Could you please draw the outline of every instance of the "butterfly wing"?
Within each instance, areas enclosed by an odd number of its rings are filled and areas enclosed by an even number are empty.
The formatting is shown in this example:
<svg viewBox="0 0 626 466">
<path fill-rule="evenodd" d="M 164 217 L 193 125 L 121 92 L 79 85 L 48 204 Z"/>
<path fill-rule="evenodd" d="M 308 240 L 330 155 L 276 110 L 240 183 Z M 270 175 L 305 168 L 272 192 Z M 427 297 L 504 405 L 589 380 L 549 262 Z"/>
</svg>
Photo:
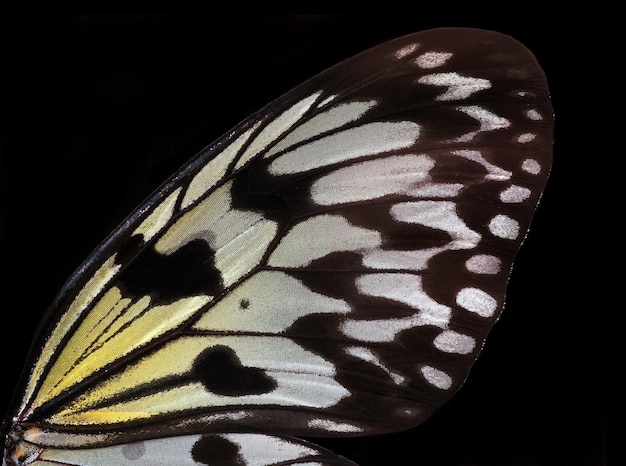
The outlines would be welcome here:
<svg viewBox="0 0 626 466">
<path fill-rule="evenodd" d="M 545 79 L 533 56 L 515 40 L 497 33 L 465 29 L 443 29 L 414 34 L 381 45 L 329 69 L 264 108 L 196 156 L 120 226 L 73 275 L 56 298 L 35 350 L 10 438 L 17 456 L 39 458 L 71 448 L 94 448 L 101 453 L 112 445 L 137 441 L 166 452 L 168 443 L 150 439 L 176 436 L 187 444 L 250 432 L 280 435 L 368 435 L 410 428 L 426 419 L 461 386 L 504 302 L 508 274 L 547 179 L 551 160 L 552 113 Z M 236 451 L 255 443 L 237 436 Z"/>
</svg>

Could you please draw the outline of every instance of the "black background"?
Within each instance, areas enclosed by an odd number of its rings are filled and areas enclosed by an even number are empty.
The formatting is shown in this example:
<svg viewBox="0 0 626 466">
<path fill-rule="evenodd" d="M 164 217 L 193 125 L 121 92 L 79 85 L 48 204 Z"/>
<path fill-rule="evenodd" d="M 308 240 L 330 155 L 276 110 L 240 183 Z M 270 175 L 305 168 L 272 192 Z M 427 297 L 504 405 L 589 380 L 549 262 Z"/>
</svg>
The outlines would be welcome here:
<svg viewBox="0 0 626 466">
<path fill-rule="evenodd" d="M 477 14 L 446 15 L 435 21 L 414 13 L 391 15 L 321 15 L 243 16 L 239 15 L 141 16 L 1 16 L 0 248 L 2 272 L 0 296 L 1 413 L 7 405 L 37 322 L 65 280 L 99 242 L 161 182 L 193 154 L 253 112 L 307 78 L 337 62 L 378 43 L 414 31 L 443 26 L 466 26 L 492 29 L 514 36 L 532 50 L 545 70 L 553 96 L 557 124 L 552 175 L 528 237 L 518 257 L 509 288 L 506 308 L 464 388 L 429 421 L 407 432 L 375 438 L 332 440 L 323 444 L 365 465 L 604 465 L 605 420 L 604 309 L 587 302 L 594 273 L 585 257 L 590 249 L 585 225 L 595 217 L 588 196 L 595 182 L 587 166 L 586 129 L 580 102 L 585 99 L 575 81 L 582 75 L 581 51 L 564 28 L 556 28 L 554 19 L 519 10 L 513 19 L 488 19 Z"/>
</svg>

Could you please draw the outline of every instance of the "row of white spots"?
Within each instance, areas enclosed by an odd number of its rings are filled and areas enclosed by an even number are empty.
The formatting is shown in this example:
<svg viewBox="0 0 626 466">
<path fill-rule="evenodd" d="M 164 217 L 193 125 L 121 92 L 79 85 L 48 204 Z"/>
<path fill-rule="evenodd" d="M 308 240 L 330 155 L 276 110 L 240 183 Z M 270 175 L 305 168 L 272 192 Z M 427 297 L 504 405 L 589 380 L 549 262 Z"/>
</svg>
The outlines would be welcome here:
<svg viewBox="0 0 626 466">
<path fill-rule="evenodd" d="M 476 348 L 475 338 L 447 329 L 451 309 L 436 303 L 422 290 L 419 276 L 378 274 L 359 277 L 357 281 L 361 293 L 398 301 L 420 309 L 419 313 L 407 318 L 363 321 L 349 320 L 342 325 L 342 332 L 362 341 L 391 341 L 398 332 L 427 322 L 445 329 L 433 340 L 434 347 L 446 353 L 469 354 Z M 415 174 L 402 174 L 394 180 L 392 162 L 373 161 L 359 166 L 346 167 L 326 179 L 321 179 L 312 191 L 312 197 L 321 206 L 377 198 L 385 194 L 384 188 L 376 188 L 388 183 L 394 188 L 388 192 L 408 192 L 403 182 L 426 183 L 429 166 L 411 167 Z M 417 223 L 457 233 L 455 241 L 467 241 L 470 248 L 480 240 L 480 235 L 470 230 L 456 214 L 454 205 L 438 201 L 421 201 L 392 206 L 391 212 L 398 221 Z M 482 78 L 462 76 L 457 73 L 433 73 L 417 80 L 422 84 L 446 87 L 446 91 L 436 98 L 441 101 L 462 100 L 477 92 L 491 88 L 491 82 Z M 469 287 L 461 290 L 456 297 L 457 305 L 468 311 L 485 318 L 493 316 L 499 304 L 491 295 L 477 288 Z M 396 265 L 421 260 L 420 267 L 425 267 L 427 260 L 439 251 L 417 251 L 421 256 L 415 256 L 416 251 L 387 251 L 384 255 L 374 249 L 364 255 L 365 263 L 372 268 L 383 268 L 389 263 Z M 478 132 L 492 131 L 510 127 L 510 121 L 478 106 L 457 106 L 457 109 L 480 122 L 480 129 L 457 138 L 456 142 L 470 142 Z M 484 179 L 500 181 L 510 180 L 512 173 L 487 161 L 478 150 L 460 150 L 453 153 L 481 164 L 488 172 Z M 466 261 L 466 269 L 477 274 L 498 274 L 501 270 L 501 260 L 495 256 L 479 253 Z M 520 232 L 519 222 L 505 215 L 496 215 L 489 223 L 489 231 L 499 238 L 516 239 Z M 426 381 L 436 387 L 446 390 L 453 384 L 450 375 L 428 364 L 420 369 Z M 523 186 L 510 185 L 498 195 L 503 203 L 522 203 L 531 196 L 531 191 Z M 426 52 L 413 61 L 425 70 L 443 65 L 452 55 L 448 53 Z M 347 352 L 388 371 L 370 350 L 360 347 L 350 347 Z M 536 160 L 525 159 L 521 168 L 528 173 L 537 174 L 542 169 Z M 395 55 L 400 60 L 418 50 L 418 44 L 410 44 L 398 50 Z M 517 137 L 518 143 L 526 143 L 536 139 L 534 133 L 525 133 Z M 543 119 L 537 110 L 526 110 L 526 117 L 535 121 Z M 360 194 L 366 186 L 372 192 L 371 197 Z M 340 186 L 339 193 L 333 193 L 331 186 Z M 346 195 L 342 191 L 349 191 L 356 194 Z M 397 383 L 403 379 L 394 379 Z"/>
</svg>

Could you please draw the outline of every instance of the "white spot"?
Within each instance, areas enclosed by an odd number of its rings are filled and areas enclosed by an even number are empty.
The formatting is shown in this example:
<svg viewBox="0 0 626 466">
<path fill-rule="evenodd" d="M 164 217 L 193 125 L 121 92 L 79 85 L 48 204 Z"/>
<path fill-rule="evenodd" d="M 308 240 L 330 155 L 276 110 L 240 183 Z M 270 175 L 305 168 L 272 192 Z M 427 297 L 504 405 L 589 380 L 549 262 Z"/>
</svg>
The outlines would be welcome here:
<svg viewBox="0 0 626 466">
<path fill-rule="evenodd" d="M 375 122 L 344 130 L 300 146 L 277 157 L 269 166 L 269 172 L 274 175 L 294 174 L 381 153 L 392 151 L 409 147 L 415 143 L 420 133 L 420 126 L 411 121 L 402 121 L 398 122 Z"/>
<path fill-rule="evenodd" d="M 318 179 L 311 187 L 311 197 L 319 205 L 332 205 L 376 199 L 391 194 L 404 194 L 414 197 L 431 196 L 446 197 L 455 197 L 463 186 L 459 184 L 430 183 L 429 171 L 435 166 L 435 162 L 429 157 L 425 155 L 405 154 L 407 155 L 394 156 L 355 163 L 349 166 L 335 170 L 329 174 Z"/>
<path fill-rule="evenodd" d="M 286 267 L 293 268 L 306 266 L 315 260 L 334 252 L 355 251 L 368 250 L 380 246 L 382 242 L 380 232 L 355 226 L 349 223 L 342 215 L 319 215 L 305 220 L 293 226 L 284 236 L 268 260 L 268 265 L 275 267 Z"/>
<path fill-rule="evenodd" d="M 520 143 L 527 143 L 532 141 L 536 138 L 536 134 L 532 133 L 525 133 L 518 136 L 517 141 Z"/>
<path fill-rule="evenodd" d="M 420 311 L 416 314 L 401 318 L 366 320 L 347 320 L 342 323 L 341 330 L 345 335 L 364 342 L 388 342 L 393 341 L 397 334 L 404 330 L 420 326 L 430 325 L 445 329 L 449 322 L 451 314 L 450 308 L 435 301 L 422 290 L 421 279 L 418 275 L 395 273 L 366 274 L 358 278 L 356 282 L 359 293 L 369 296 L 381 297 L 402 303 Z"/>
<path fill-rule="evenodd" d="M 309 464 L 298 460 L 316 456 L 320 453 L 310 446 L 302 443 L 297 440 L 260 434 L 238 433 L 218 434 L 233 444 L 236 448 L 243 461 L 243 464 L 250 465 L 293 464 L 303 465 Z M 208 464 L 214 464 L 210 462 Z"/>
<path fill-rule="evenodd" d="M 497 309 L 498 304 L 495 298 L 484 291 L 476 288 L 471 287 L 469 288 L 465 288 L 458 292 L 456 298 L 457 304 L 465 309 L 482 317 L 491 317 Z"/>
<path fill-rule="evenodd" d="M 208 415 L 196 418 L 198 425 L 204 425 L 217 423 L 221 423 L 224 421 L 237 421 L 252 417 L 252 413 L 248 411 L 236 411 L 232 412 Z M 183 422 L 183 426 L 188 423 L 190 424 L 194 421 L 187 421 L 187 423 Z"/>
<path fill-rule="evenodd" d="M 480 151 L 476 150 L 457 150 L 452 152 L 454 155 L 458 155 L 480 164 L 487 169 L 488 173 L 484 178 L 488 180 L 505 181 L 510 179 L 513 173 L 489 162 L 485 159 Z"/>
<path fill-rule="evenodd" d="M 537 160 L 533 159 L 525 159 L 522 163 L 521 167 L 523 171 L 524 171 L 528 173 L 536 175 L 540 173 L 541 171 L 541 166 Z"/>
<path fill-rule="evenodd" d="M 416 50 L 418 49 L 419 45 L 418 43 L 411 43 L 397 50 L 395 53 L 396 58 L 401 59 L 412 53 Z"/>
<path fill-rule="evenodd" d="M 412 270 L 425 270 L 430 259 L 442 251 L 446 250 L 455 249 L 455 244 L 451 243 L 443 247 L 438 247 L 419 250 L 410 250 L 406 251 L 402 250 L 376 249 L 363 253 L 363 264 L 369 268 L 383 270 L 395 269 Z"/>
<path fill-rule="evenodd" d="M 383 297 L 390 300 L 403 303 L 415 309 L 422 311 L 422 319 L 434 325 L 441 326 L 448 324 L 450 316 L 450 308 L 435 301 L 427 294 L 423 291 L 421 279 L 418 275 L 398 273 L 376 273 L 363 275 L 356 280 L 356 284 L 359 292 L 365 295 L 379 297 Z"/>
<path fill-rule="evenodd" d="M 531 109 L 531 110 L 526 111 L 526 114 L 527 118 L 532 119 L 530 120 L 538 121 L 543 119 L 542 115 L 536 110 L 535 109 Z"/>
<path fill-rule="evenodd" d="M 361 359 L 374 365 L 384 370 L 393 380 L 398 385 L 405 381 L 405 377 L 400 374 L 394 372 L 387 368 L 380 360 L 370 349 L 363 347 L 356 347 L 352 346 L 345 349 L 346 353 L 357 358 Z"/>
<path fill-rule="evenodd" d="M 308 426 L 314 428 L 322 429 L 326 431 L 335 432 L 361 432 L 364 430 L 357 426 L 351 424 L 343 423 L 338 423 L 328 419 L 321 419 L 313 419 L 308 422 Z"/>
<path fill-rule="evenodd" d="M 458 142 L 467 142 L 472 140 L 477 133 L 482 132 L 492 131 L 509 127 L 511 123 L 507 119 L 499 116 L 479 106 L 460 106 L 456 109 L 479 121 L 480 127 L 477 131 L 473 131 L 465 134 L 455 139 Z"/>
<path fill-rule="evenodd" d="M 506 189 L 501 192 L 499 196 L 500 200 L 505 203 L 520 203 L 524 201 L 530 197 L 531 193 L 530 189 L 516 185 L 512 185 Z"/>
<path fill-rule="evenodd" d="M 355 121 L 362 117 L 366 112 L 377 104 L 377 100 L 370 100 L 368 101 L 360 101 L 341 104 L 331 108 L 324 112 L 318 114 L 305 121 L 284 137 L 271 149 L 263 157 L 268 158 L 301 142 L 317 137 Z"/>
<path fill-rule="evenodd" d="M 330 95 L 326 98 L 318 103 L 317 108 L 321 108 L 325 106 L 334 100 L 338 96 L 335 94 L 331 94 L 333 95 Z"/>
<path fill-rule="evenodd" d="M 235 168 L 238 169 L 244 165 L 261 151 L 268 147 L 282 135 L 287 131 L 291 129 L 296 122 L 306 113 L 321 93 L 317 92 L 303 99 L 292 106 L 266 125 L 253 140 L 237 162 Z"/>
<path fill-rule="evenodd" d="M 481 274 L 497 274 L 501 269 L 501 261 L 497 256 L 483 254 L 479 254 L 472 257 L 466 261 L 466 268 L 470 271 L 474 273 Z"/>
<path fill-rule="evenodd" d="M 447 87 L 447 90 L 442 94 L 436 97 L 436 100 L 443 101 L 462 100 L 466 99 L 471 95 L 477 92 L 491 88 L 491 83 L 488 79 L 462 76 L 457 73 L 433 73 L 419 78 L 418 82 L 422 84 Z"/>
<path fill-rule="evenodd" d="M 468 227 L 458 216 L 456 212 L 456 203 L 449 201 L 416 201 L 414 202 L 405 202 L 396 204 L 391 207 L 390 212 L 394 219 L 402 222 L 419 224 L 446 231 L 452 237 L 454 245 L 450 248 L 461 249 L 476 247 L 482 236 Z"/>
<path fill-rule="evenodd" d="M 435 347 L 444 352 L 459 354 L 469 354 L 475 349 L 475 338 L 452 331 L 446 330 L 439 334 L 433 341 Z"/>
<path fill-rule="evenodd" d="M 495 236 L 500 238 L 514 240 L 520 235 L 520 226 L 518 222 L 510 217 L 502 214 L 499 214 L 492 218 L 488 226 L 490 232 Z"/>
<path fill-rule="evenodd" d="M 417 57 L 415 61 L 418 66 L 424 69 L 430 69 L 438 67 L 444 64 L 452 55 L 452 53 L 444 52 L 427 52 Z"/>
<path fill-rule="evenodd" d="M 450 388 L 452 384 L 452 380 L 450 376 L 444 372 L 435 368 L 431 366 L 425 366 L 421 368 L 421 372 L 427 382 L 436 387 L 441 389 L 446 390 Z"/>
</svg>

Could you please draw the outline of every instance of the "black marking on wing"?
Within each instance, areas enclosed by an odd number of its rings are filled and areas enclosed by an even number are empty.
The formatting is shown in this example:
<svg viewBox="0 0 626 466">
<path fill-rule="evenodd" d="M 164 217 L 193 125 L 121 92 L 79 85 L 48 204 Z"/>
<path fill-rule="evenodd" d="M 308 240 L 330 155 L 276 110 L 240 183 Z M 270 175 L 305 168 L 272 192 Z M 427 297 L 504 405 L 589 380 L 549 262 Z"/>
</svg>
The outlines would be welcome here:
<svg viewBox="0 0 626 466">
<path fill-rule="evenodd" d="M 210 391 L 217 394 L 228 396 L 237 396 L 269 393 L 277 387 L 276 382 L 265 374 L 263 370 L 244 366 L 231 348 L 221 345 L 208 348 L 200 353 L 194 362 L 191 378 L 200 382 Z"/>
<path fill-rule="evenodd" d="M 206 241 L 200 240 L 193 240 L 181 247 L 173 253 L 168 255 L 160 254 L 152 248 L 145 248 L 142 252 L 119 276 L 117 283 L 127 293 L 134 296 L 150 295 L 158 298 L 160 302 L 171 302 L 184 297 L 202 294 L 213 296 L 221 292 L 223 288 L 221 276 L 214 263 L 214 253 Z"/>
<path fill-rule="evenodd" d="M 194 445 L 191 452 L 193 460 L 198 463 L 208 465 L 213 464 L 225 466 L 245 466 L 245 462 L 239 454 L 239 450 L 238 446 L 219 435 L 203 435 Z"/>
</svg>

